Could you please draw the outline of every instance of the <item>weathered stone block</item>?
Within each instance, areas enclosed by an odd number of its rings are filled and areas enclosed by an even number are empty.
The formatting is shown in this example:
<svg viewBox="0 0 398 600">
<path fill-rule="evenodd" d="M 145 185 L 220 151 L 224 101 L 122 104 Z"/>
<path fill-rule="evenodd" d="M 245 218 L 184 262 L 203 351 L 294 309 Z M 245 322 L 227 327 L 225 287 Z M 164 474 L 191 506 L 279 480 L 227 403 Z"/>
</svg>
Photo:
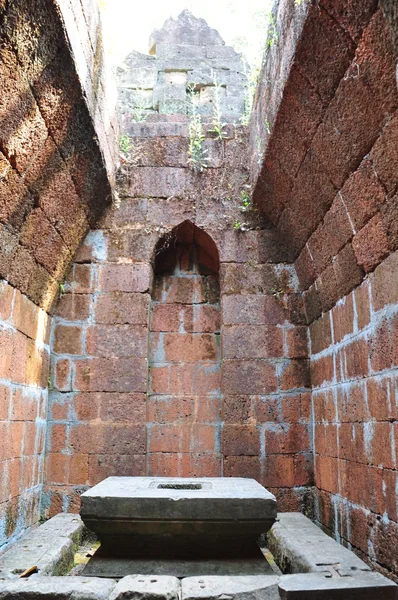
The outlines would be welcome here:
<svg viewBox="0 0 398 600">
<path fill-rule="evenodd" d="M 285 575 L 280 578 L 279 588 L 280 598 L 284 600 L 299 600 L 305 598 L 316 600 L 327 598 L 331 600 L 372 600 L 376 597 L 381 600 L 395 600 L 398 596 L 398 586 L 378 573 L 366 572 L 360 572 L 354 573 L 338 569 L 339 574 L 333 577 L 331 573 L 312 573 L 296 575 Z"/>
<path fill-rule="evenodd" d="M 13 600 L 17 597 L 22 599 L 31 600 L 53 600 L 56 598 L 72 598 L 76 600 L 107 600 L 115 586 L 115 581 L 102 578 L 68 577 L 45 577 L 33 576 L 28 579 L 19 580 L 4 584 L 0 584 L 0 597 L 5 600 Z"/>
<path fill-rule="evenodd" d="M 227 295 L 223 297 L 222 302 L 223 323 L 226 325 L 233 324 L 261 325 L 270 324 L 282 324 L 286 318 L 286 314 L 283 302 L 274 296 L 257 295 L 252 294 L 244 296 L 234 295 Z"/>
<path fill-rule="evenodd" d="M 229 327 L 225 327 L 223 331 L 223 357 L 227 359 L 241 358 L 278 358 L 283 356 L 283 333 L 282 329 L 271 325 L 267 326 L 251 325 L 233 325 Z"/>
<path fill-rule="evenodd" d="M 130 195 L 135 196 L 139 196 L 162 197 L 167 198 L 173 196 L 181 196 L 184 192 L 186 188 L 186 170 L 182 169 L 167 167 L 140 167 L 131 170 L 130 175 L 131 175 L 129 191 Z"/>
<path fill-rule="evenodd" d="M 276 369 L 275 365 L 270 361 L 254 359 L 256 360 L 224 360 L 222 368 L 222 379 L 224 392 L 239 394 L 265 394 L 274 392 L 277 388 Z"/>
<path fill-rule="evenodd" d="M 239 576 L 234 575 L 227 577 L 217 576 L 187 577 L 182 580 L 181 587 L 181 596 L 182 600 L 215 600 L 218 598 L 226 596 L 232 600 L 258 600 L 262 599 L 267 600 L 279 600 L 278 585 L 279 577 L 270 575 L 255 575 Z"/>
<path fill-rule="evenodd" d="M 143 358 L 147 357 L 148 349 L 148 331 L 145 326 L 117 325 L 96 325 L 89 327 L 86 331 L 86 354 L 98 357 L 132 357 Z"/>
<path fill-rule="evenodd" d="M 215 45 L 225 45 L 219 33 L 215 30 L 210 28 L 204 19 L 196 18 L 187 8 L 179 16 L 177 20 L 169 18 L 160 30 L 155 29 L 151 35 L 149 43 L 150 54 L 156 54 L 156 47 L 158 43 L 176 45 L 195 45 L 200 46 Z"/>
<path fill-rule="evenodd" d="M 153 92 L 154 106 L 161 112 L 164 105 L 168 103 L 175 103 L 179 105 L 185 106 L 184 115 L 187 111 L 188 99 L 186 85 L 185 83 L 181 84 L 175 83 L 170 84 L 166 83 L 156 85 Z M 173 113 L 170 110 L 170 114 L 178 114 L 181 111 L 176 111 Z"/>
<path fill-rule="evenodd" d="M 169 453 L 198 454 L 202 453 L 206 455 L 210 453 L 214 454 L 218 448 L 218 426 L 201 423 L 187 424 L 171 424 L 151 425 L 148 448 L 150 453 L 162 452 Z"/>
<path fill-rule="evenodd" d="M 191 45 L 185 44 L 182 46 L 178 44 L 158 43 L 156 46 L 156 58 L 165 60 L 178 59 L 182 57 L 185 58 L 191 58 L 195 59 L 202 58 L 202 59 L 206 58 L 207 53 L 207 49 L 205 45 L 201 46 L 197 45 Z"/>
<path fill-rule="evenodd" d="M 277 522 L 268 535 L 268 544 L 279 565 L 283 571 L 288 570 L 292 573 L 300 573 L 321 572 L 326 570 L 328 566 L 340 568 L 347 571 L 370 571 L 369 567 L 352 552 L 342 546 L 324 533 L 306 517 L 300 513 L 279 513 Z M 320 547 L 322 549 L 320 562 Z M 324 464 L 324 469 L 328 468 Z"/>
<path fill-rule="evenodd" d="M 98 391 L 121 392 L 146 392 L 147 386 L 147 361 L 143 358 L 97 358 L 77 360 L 75 363 L 75 373 L 72 385 L 74 391 Z"/>
<path fill-rule="evenodd" d="M 209 394 L 219 394 L 220 388 L 220 374 L 219 369 L 215 367 L 214 363 L 208 363 L 197 365 L 190 363 L 181 365 L 177 364 L 162 366 L 153 366 L 151 369 L 151 389 L 154 394 L 170 394 L 186 395 L 193 394 L 201 396 Z"/>
<path fill-rule="evenodd" d="M 148 294 L 115 291 L 115 292 L 106 293 L 99 295 L 96 299 L 94 310 L 95 318 L 95 322 L 99 324 L 108 324 L 112 325 L 117 324 L 146 325 L 148 321 L 150 298 Z"/>
<path fill-rule="evenodd" d="M 99 274 L 99 289 L 104 292 L 138 292 L 142 293 L 147 292 L 150 288 L 153 275 L 151 266 L 146 263 L 136 263 L 134 264 L 111 264 L 100 267 Z"/>
<path fill-rule="evenodd" d="M 126 542 L 133 535 L 138 548 L 142 546 L 141 550 L 155 555 L 165 543 L 170 548 L 176 547 L 176 552 L 183 550 L 188 551 L 189 540 L 195 540 L 199 547 L 205 544 L 208 554 L 210 540 L 217 552 L 229 552 L 237 543 L 243 553 L 248 544 L 255 549 L 256 537 L 271 526 L 276 514 L 276 502 L 274 496 L 252 479 L 227 479 L 215 478 L 190 481 L 186 479 L 166 478 L 162 479 L 142 478 L 117 478 L 111 477 L 82 495 L 81 515 L 84 521 L 90 529 L 96 531 L 100 538 L 108 543 L 117 538 Z M 145 548 L 152 540 L 156 539 L 155 548 Z M 216 531 L 218 539 L 213 539 Z"/>
<path fill-rule="evenodd" d="M 59 575 L 66 574 L 67 570 L 73 565 L 74 549 L 80 542 L 84 527 L 80 517 L 76 515 L 60 514 L 45 523 L 45 524 L 29 533 L 11 547 L 0 559 L 0 579 L 14 579 L 30 567 L 37 566 L 40 575 Z M 0 598 L 3 592 L 0 587 Z M 18 589 L 14 589 L 15 594 Z"/>
<path fill-rule="evenodd" d="M 134 600 L 139 597 L 142 600 L 179 600 L 180 594 L 180 581 L 175 577 L 160 575 L 154 576 L 136 575 L 132 575 L 123 578 L 117 584 L 109 599 L 110 600 Z"/>
<path fill-rule="evenodd" d="M 147 57 L 150 59 L 141 66 L 137 66 L 136 68 L 132 68 L 126 61 L 122 66 L 118 68 L 118 83 L 120 87 L 145 89 L 143 90 L 153 89 L 157 80 L 157 73 L 155 67 L 155 59 Z"/>
<path fill-rule="evenodd" d="M 142 118 L 146 114 L 145 110 L 152 109 L 158 104 L 155 103 L 154 94 L 151 89 L 138 89 L 122 88 L 119 92 L 119 101 L 122 114 L 128 119 L 135 121 L 135 115 L 138 114 L 138 118 Z"/>
</svg>

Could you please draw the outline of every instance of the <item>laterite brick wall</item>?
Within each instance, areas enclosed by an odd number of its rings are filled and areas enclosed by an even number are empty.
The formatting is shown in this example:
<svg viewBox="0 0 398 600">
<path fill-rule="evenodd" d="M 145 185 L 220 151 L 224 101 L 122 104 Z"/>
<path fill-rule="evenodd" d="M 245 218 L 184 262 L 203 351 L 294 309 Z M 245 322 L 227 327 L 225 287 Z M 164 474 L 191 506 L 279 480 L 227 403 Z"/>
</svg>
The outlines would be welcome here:
<svg viewBox="0 0 398 600">
<path fill-rule="evenodd" d="M 364 558 L 386 572 L 397 572 L 396 541 L 397 532 L 396 377 L 398 363 L 396 328 L 397 293 L 398 141 L 398 94 L 396 76 L 396 57 L 390 25 L 383 14 L 383 4 L 372 0 L 350 3 L 322 1 L 295 10 L 290 2 L 281 2 L 277 10 L 278 23 L 291 17 L 288 29 L 280 29 L 280 37 L 264 68 L 264 75 L 271 73 L 289 53 L 294 59 L 291 68 L 282 72 L 283 95 L 277 87 L 271 89 L 272 100 L 266 105 L 268 78 L 261 78 L 254 124 L 258 128 L 269 110 L 270 132 L 263 132 L 264 164 L 256 182 L 255 196 L 289 246 L 288 252 L 294 261 L 302 292 L 310 331 L 310 348 L 316 496 L 315 516 L 318 523 L 343 543 L 350 545 Z"/>
<path fill-rule="evenodd" d="M 352 545 L 357 551 L 376 563 L 381 569 L 396 572 L 398 567 L 396 554 L 392 552 L 398 532 L 397 495 L 397 415 L 398 383 L 397 374 L 398 354 L 398 255 L 396 251 L 382 262 L 362 284 L 311 325 L 311 367 L 315 432 L 314 442 L 316 483 L 319 491 L 316 503 L 316 518 L 336 537 Z"/>
<path fill-rule="evenodd" d="M 25 296 L 4 282 L 0 282 L 0 479 L 0 548 L 9 540 L 21 534 L 25 527 L 38 522 L 44 469 L 44 449 L 48 392 L 50 319 L 44 310 L 40 309 Z"/>
<path fill-rule="evenodd" d="M 218 251 L 212 239 L 187 221 L 164 239 L 155 251 L 155 280 L 152 294 L 149 345 L 149 392 L 147 409 L 148 445 L 147 470 L 149 474 L 158 476 L 171 474 L 181 476 L 220 476 L 222 472 L 221 441 L 221 358 L 220 335 L 221 319 Z"/>
<path fill-rule="evenodd" d="M 95 129 L 89 114 L 69 45 L 68 35 L 55 0 L 11 0 L 0 5 L 0 339 L 0 551 L 29 527 L 39 522 L 44 470 L 44 446 L 47 412 L 50 317 L 46 314 L 57 296 L 67 268 L 79 243 L 110 199 L 110 187 Z M 116 135 L 109 135 L 106 148 L 109 154 Z M 95 99 L 97 110 L 101 112 L 102 96 Z M 91 10 L 92 20 L 99 16 Z M 97 68 L 101 62 L 96 52 Z"/>
<path fill-rule="evenodd" d="M 242 214 L 239 209 L 247 183 L 246 129 L 229 127 L 222 141 L 206 138 L 211 163 L 203 173 L 193 173 L 187 166 L 187 117 L 148 120 L 143 124 L 129 125 L 137 155 L 124 163 L 118 186 L 120 205 L 110 208 L 79 250 L 53 320 L 52 347 L 52 384 L 48 430 L 47 491 L 45 500 L 49 515 L 62 510 L 78 510 L 79 492 L 109 475 L 197 475 L 252 476 L 277 493 L 281 509 L 300 509 L 309 504 L 313 479 L 310 420 L 311 416 L 307 330 L 294 269 L 286 263 L 282 245 L 258 211 Z M 211 276 L 195 272 L 195 261 L 184 258 L 173 277 L 158 269 L 159 247 L 183 222 L 198 238 L 209 235 L 219 257 L 219 267 L 208 265 L 220 287 L 219 297 L 202 280 Z M 204 323 L 205 332 L 191 331 L 202 321 L 182 318 L 181 312 L 213 310 L 211 320 Z M 234 220 L 245 218 L 247 231 L 234 230 Z M 201 339 L 195 347 L 193 338 Z"/>
</svg>

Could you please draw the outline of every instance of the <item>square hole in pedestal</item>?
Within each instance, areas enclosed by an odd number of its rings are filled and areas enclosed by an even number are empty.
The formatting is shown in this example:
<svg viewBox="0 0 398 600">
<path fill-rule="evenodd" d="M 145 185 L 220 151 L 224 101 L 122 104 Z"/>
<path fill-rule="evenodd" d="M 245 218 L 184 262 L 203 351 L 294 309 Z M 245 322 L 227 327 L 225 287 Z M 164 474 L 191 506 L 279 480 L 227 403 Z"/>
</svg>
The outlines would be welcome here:
<svg viewBox="0 0 398 600">
<path fill-rule="evenodd" d="M 201 490 L 203 486 L 199 483 L 162 483 L 164 484 L 159 484 L 157 485 L 157 489 L 181 490 Z"/>
</svg>

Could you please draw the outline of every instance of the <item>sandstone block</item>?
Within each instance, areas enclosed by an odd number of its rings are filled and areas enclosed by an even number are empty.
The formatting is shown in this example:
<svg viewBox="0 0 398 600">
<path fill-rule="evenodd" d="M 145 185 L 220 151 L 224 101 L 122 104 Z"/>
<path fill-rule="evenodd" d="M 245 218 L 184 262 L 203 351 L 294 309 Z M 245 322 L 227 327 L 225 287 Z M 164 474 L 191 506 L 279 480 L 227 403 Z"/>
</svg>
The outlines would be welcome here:
<svg viewBox="0 0 398 600">
<path fill-rule="evenodd" d="M 116 585 L 113 580 L 98 578 L 72 577 L 45 577 L 33 576 L 28 579 L 23 579 L 4 584 L 0 584 L 0 595 L 3 600 L 12 600 L 17 597 L 25 600 L 53 600 L 60 597 L 67 598 L 72 598 L 75 600 L 108 600 L 109 596 Z"/>
<path fill-rule="evenodd" d="M 221 597 L 227 597 L 233 600 L 279 600 L 278 585 L 279 577 L 271 575 L 256 575 L 238 576 L 234 575 L 227 577 L 218 576 L 188 577 L 183 579 L 181 585 L 181 596 L 182 600 L 215 600 Z"/>
<path fill-rule="evenodd" d="M 176 577 L 166 576 L 156 576 L 132 575 L 123 578 L 117 584 L 110 597 L 109 600 L 136 600 L 138 597 L 141 600 L 179 600 L 180 594 L 180 582 Z"/>
<path fill-rule="evenodd" d="M 279 513 L 277 522 L 273 527 L 268 536 L 268 543 L 271 551 L 283 570 L 288 569 L 291 573 L 316 572 L 324 572 L 328 565 L 338 565 L 343 569 L 348 571 L 352 569 L 360 571 L 370 571 L 369 567 L 352 552 L 342 546 L 324 533 L 306 517 L 300 513 Z M 320 566 L 320 547 L 321 549 L 322 564 Z"/>
<path fill-rule="evenodd" d="M 0 579 L 17 579 L 19 575 L 32 566 L 37 565 L 40 575 L 63 575 L 73 564 L 74 548 L 79 544 L 83 530 L 83 524 L 79 516 L 68 514 L 59 514 L 40 527 L 30 532 L 17 542 L 0 557 Z M 5 590 L 9 589 L 10 599 L 12 589 L 17 593 L 17 588 L 8 588 L 6 583 Z M 25 598 L 33 597 L 34 587 L 31 591 L 32 596 L 27 592 Z M 32 582 L 34 578 L 20 582 L 26 584 Z M 0 597 L 3 597 L 4 590 L 0 588 Z M 49 578 L 38 578 L 51 581 Z M 62 578 L 67 582 L 69 578 Z M 54 587 L 50 588 L 54 591 Z"/>
<path fill-rule="evenodd" d="M 320 600 L 326 597 L 331 600 L 372 600 L 376 597 L 381 600 L 395 600 L 398 596 L 398 588 L 394 583 L 378 573 L 366 572 L 359 572 L 354 574 L 339 569 L 340 575 L 333 577 L 329 574 L 315 573 L 309 573 L 297 575 L 285 575 L 280 578 L 279 591 L 281 600 L 298 600 L 305 597 L 311 600 Z"/>
<path fill-rule="evenodd" d="M 190 481 L 174 478 L 154 479 L 150 477 L 136 478 L 110 477 L 82 495 L 81 515 L 86 525 L 109 543 L 117 537 L 122 540 L 134 535 L 148 541 L 155 535 L 156 546 L 166 542 L 169 548 L 175 544 L 187 552 L 187 540 L 197 540 L 198 545 L 205 543 L 207 554 L 215 549 L 209 547 L 209 539 L 213 540 L 210 544 L 218 545 L 214 536 L 215 532 L 227 544 L 223 552 L 229 552 L 228 544 L 252 545 L 260 533 L 269 529 L 276 515 L 276 502 L 274 496 L 252 479 L 214 478 Z M 159 548 L 153 547 L 150 551 L 155 556 Z"/>
</svg>

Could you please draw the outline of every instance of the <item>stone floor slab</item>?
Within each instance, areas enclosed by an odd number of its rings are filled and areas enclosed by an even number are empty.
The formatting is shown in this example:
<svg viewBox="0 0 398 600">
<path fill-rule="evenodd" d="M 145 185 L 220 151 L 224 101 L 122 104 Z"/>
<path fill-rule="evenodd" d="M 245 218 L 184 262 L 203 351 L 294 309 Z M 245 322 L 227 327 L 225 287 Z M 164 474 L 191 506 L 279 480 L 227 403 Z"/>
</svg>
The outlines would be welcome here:
<svg viewBox="0 0 398 600">
<path fill-rule="evenodd" d="M 73 565 L 74 551 L 81 539 L 84 528 L 83 522 L 78 515 L 68 514 L 60 514 L 25 535 L 0 557 L 0 580 L 18 578 L 20 574 L 35 565 L 40 575 L 63 575 Z"/>
<path fill-rule="evenodd" d="M 34 575 L 27 579 L 21 579 L 0 583 L 0 600 L 108 600 L 115 586 L 115 582 L 111 580 L 99 579 L 83 577 L 51 577 Z"/>
<path fill-rule="evenodd" d="M 109 599 L 112 600 L 179 600 L 180 596 L 180 582 L 177 578 L 168 576 L 153 576 L 136 575 L 125 577 L 117 584 Z"/>
<path fill-rule="evenodd" d="M 274 575 L 260 575 L 258 576 L 234 576 L 226 577 L 220 576 L 198 577 L 191 577 L 183 579 L 181 583 L 181 600 L 280 600 L 278 589 L 279 577 Z"/>
<path fill-rule="evenodd" d="M 363 571 L 351 576 L 342 577 L 324 573 L 314 573 L 290 575 L 281 576 L 279 587 L 280 596 L 282 600 L 397 600 L 398 596 L 398 586 L 380 574 L 368 571 Z"/>
<path fill-rule="evenodd" d="M 118 579 L 127 575 L 137 574 L 148 575 L 167 575 L 179 578 L 199 576 L 222 575 L 232 575 L 237 576 L 275 574 L 264 558 L 254 559 L 230 559 L 196 560 L 148 559 L 144 560 L 129 558 L 121 558 L 115 559 L 108 557 L 94 556 L 85 567 L 83 573 L 86 576 L 112 578 Z"/>
<path fill-rule="evenodd" d="M 284 573 L 304 573 L 325 571 L 330 567 L 351 570 L 370 571 L 369 567 L 352 552 L 341 545 L 327 535 L 309 519 L 300 513 L 278 513 L 278 519 L 267 536 L 267 545 L 274 556 L 277 563 Z"/>
</svg>

